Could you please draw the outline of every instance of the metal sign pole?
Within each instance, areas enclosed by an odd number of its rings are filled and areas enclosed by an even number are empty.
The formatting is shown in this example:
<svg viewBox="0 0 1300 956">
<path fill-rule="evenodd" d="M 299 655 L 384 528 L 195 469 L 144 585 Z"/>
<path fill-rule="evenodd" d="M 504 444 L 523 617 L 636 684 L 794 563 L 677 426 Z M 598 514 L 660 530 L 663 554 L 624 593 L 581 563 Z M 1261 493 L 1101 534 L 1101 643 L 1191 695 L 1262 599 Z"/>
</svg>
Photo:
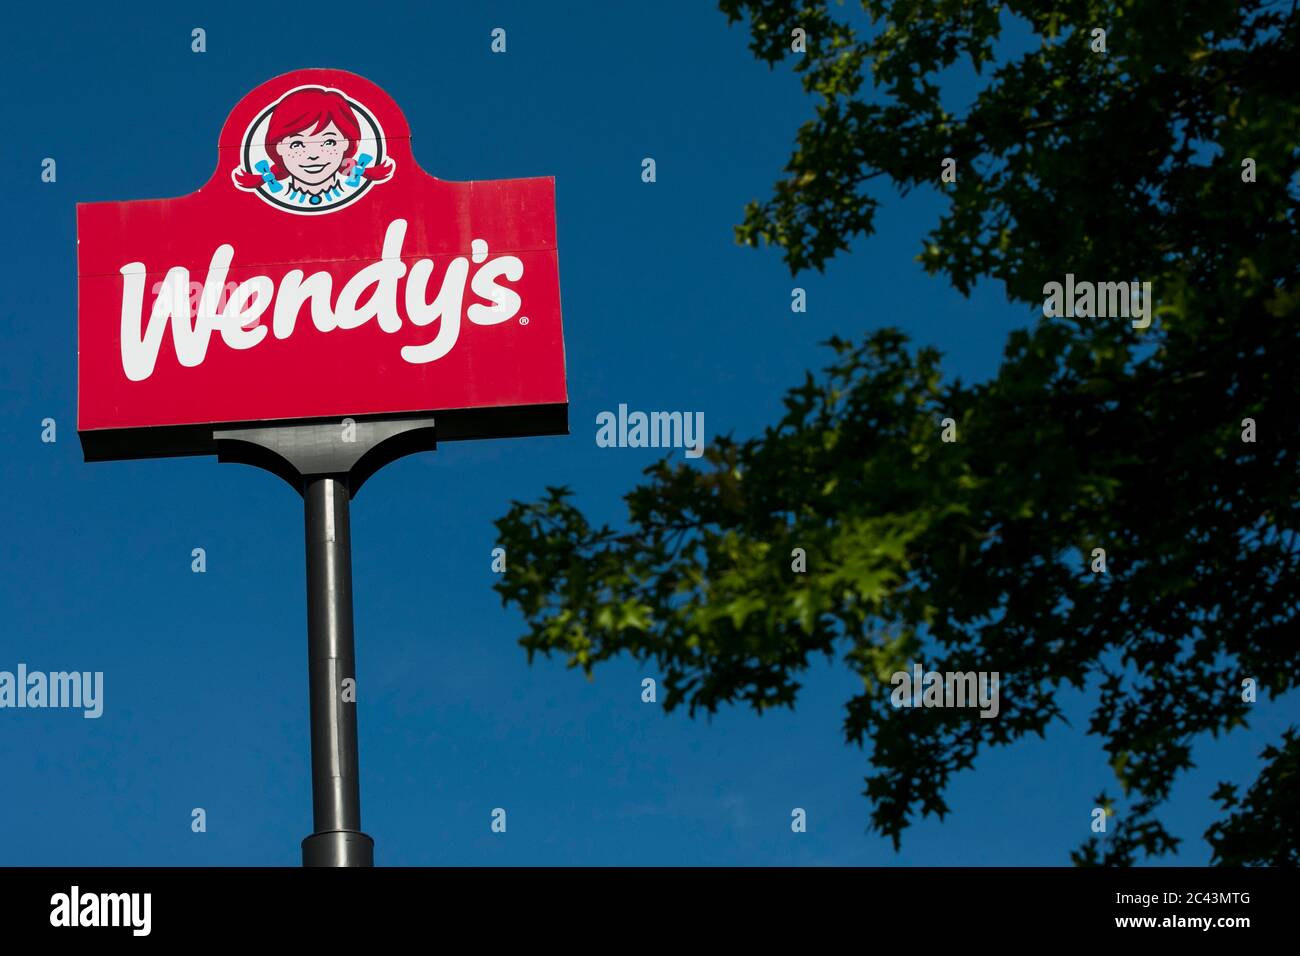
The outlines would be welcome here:
<svg viewBox="0 0 1300 956">
<path fill-rule="evenodd" d="M 373 866 L 373 839 L 361 831 L 350 534 L 350 500 L 369 477 L 384 465 L 404 455 L 437 448 L 434 418 L 423 416 L 213 430 L 219 461 L 253 465 L 284 478 L 304 499 L 311 749 L 314 832 L 302 841 L 302 862 L 307 867 Z"/>
<path fill-rule="evenodd" d="M 307 608 L 314 833 L 302 841 L 303 866 L 373 866 L 373 839 L 361 831 L 349 514 L 349 492 L 345 477 L 308 477 L 304 489 L 307 577 Z"/>
</svg>

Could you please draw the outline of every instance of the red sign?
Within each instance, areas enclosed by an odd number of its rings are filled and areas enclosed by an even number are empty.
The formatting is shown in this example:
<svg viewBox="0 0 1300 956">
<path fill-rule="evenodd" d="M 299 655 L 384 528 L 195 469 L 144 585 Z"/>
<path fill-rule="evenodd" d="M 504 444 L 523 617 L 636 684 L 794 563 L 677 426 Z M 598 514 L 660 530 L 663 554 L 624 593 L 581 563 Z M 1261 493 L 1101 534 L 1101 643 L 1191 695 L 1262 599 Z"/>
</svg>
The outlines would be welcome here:
<svg viewBox="0 0 1300 956">
<path fill-rule="evenodd" d="M 392 99 L 375 84 L 343 70 L 309 69 L 286 74 L 260 85 L 235 106 L 219 135 L 217 170 L 199 191 L 175 199 L 78 204 L 78 427 L 88 459 L 211 452 L 213 426 L 434 414 L 439 439 L 567 432 L 567 397 L 559 293 L 553 177 L 461 183 L 437 180 L 415 165 L 407 121 Z"/>
</svg>

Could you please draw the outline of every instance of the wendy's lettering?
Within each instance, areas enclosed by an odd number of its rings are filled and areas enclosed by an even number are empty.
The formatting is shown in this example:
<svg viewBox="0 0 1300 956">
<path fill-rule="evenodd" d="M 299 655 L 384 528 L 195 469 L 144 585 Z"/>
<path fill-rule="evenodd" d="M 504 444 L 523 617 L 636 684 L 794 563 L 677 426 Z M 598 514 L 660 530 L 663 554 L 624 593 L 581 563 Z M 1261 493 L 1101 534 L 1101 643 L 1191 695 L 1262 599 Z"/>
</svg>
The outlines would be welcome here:
<svg viewBox="0 0 1300 956">
<path fill-rule="evenodd" d="M 356 329 L 373 320 L 386 333 L 397 333 L 406 321 L 417 328 L 438 324 L 436 334 L 426 341 L 400 347 L 401 359 L 414 365 L 445 357 L 459 339 L 462 315 L 476 325 L 493 325 L 512 319 L 524 305 L 518 291 L 503 283 L 518 282 L 525 271 L 521 259 L 512 255 L 490 257 L 486 240 L 474 239 L 470 257 L 458 256 L 447 262 L 439 280 L 434 278 L 438 264 L 425 257 L 408 266 L 401 256 L 408 223 L 398 217 L 387 226 L 379 259 L 360 268 L 334 294 L 334 276 L 325 271 L 290 270 L 277 280 L 263 274 L 235 283 L 226 281 L 237 252 L 229 243 L 217 246 L 199 295 L 192 296 L 189 270 L 176 265 L 152 290 L 155 296 L 147 321 L 143 317 L 147 264 L 133 261 L 120 268 L 123 279 L 120 338 L 122 367 L 129 381 L 143 381 L 153 374 L 168 325 L 177 361 L 184 367 L 197 367 L 205 359 L 213 333 L 219 333 L 225 346 L 236 351 L 255 347 L 269 335 L 263 317 L 271 313 L 270 334 L 281 340 L 295 333 L 301 312 L 308 308 L 312 329 L 318 333 Z M 474 302 L 465 310 L 466 291 L 490 304 Z"/>
</svg>

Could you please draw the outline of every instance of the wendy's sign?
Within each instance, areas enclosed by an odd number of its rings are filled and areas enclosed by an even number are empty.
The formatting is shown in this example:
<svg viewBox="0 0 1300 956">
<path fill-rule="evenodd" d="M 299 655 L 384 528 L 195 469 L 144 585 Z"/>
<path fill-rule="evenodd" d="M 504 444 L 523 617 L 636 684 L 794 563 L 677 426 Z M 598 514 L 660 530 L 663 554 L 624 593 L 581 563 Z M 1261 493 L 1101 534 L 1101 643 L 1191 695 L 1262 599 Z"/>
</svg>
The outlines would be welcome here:
<svg viewBox="0 0 1300 956">
<path fill-rule="evenodd" d="M 178 198 L 78 205 L 78 428 L 87 460 L 212 453 L 214 426 L 253 426 L 426 415 L 436 418 L 438 439 L 565 433 L 568 429 L 553 178 L 448 183 L 430 176 L 415 163 L 406 119 L 387 93 L 358 75 L 313 68 L 283 75 L 258 86 L 234 107 L 219 136 L 217 170 L 199 191 Z"/>
</svg>

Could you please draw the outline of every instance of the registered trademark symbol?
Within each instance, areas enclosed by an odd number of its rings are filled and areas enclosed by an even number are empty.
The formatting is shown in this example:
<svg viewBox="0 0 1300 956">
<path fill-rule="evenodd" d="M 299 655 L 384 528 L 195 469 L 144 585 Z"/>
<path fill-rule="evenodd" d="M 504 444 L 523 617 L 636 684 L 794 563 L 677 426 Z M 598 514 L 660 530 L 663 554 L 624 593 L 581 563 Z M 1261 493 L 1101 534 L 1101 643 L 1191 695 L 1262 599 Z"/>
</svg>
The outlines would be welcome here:
<svg viewBox="0 0 1300 956">
<path fill-rule="evenodd" d="M 528 325 L 530 320 L 527 316 L 522 316 L 519 320 L 519 324 L 524 325 Z"/>
</svg>

